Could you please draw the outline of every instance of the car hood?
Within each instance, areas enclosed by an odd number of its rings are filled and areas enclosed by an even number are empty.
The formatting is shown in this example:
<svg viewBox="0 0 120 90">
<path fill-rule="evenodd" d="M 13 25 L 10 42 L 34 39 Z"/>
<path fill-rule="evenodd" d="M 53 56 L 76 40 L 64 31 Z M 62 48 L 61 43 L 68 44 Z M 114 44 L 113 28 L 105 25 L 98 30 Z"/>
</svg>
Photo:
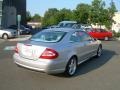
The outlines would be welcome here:
<svg viewBox="0 0 120 90">
<path fill-rule="evenodd" d="M 17 32 L 17 30 L 11 29 L 6 29 L 3 31 L 10 32 Z"/>
<path fill-rule="evenodd" d="M 0 30 L 0 31 L 8 33 L 6 32 L 16 32 L 16 30 L 8 29 L 4 29 Z"/>
</svg>

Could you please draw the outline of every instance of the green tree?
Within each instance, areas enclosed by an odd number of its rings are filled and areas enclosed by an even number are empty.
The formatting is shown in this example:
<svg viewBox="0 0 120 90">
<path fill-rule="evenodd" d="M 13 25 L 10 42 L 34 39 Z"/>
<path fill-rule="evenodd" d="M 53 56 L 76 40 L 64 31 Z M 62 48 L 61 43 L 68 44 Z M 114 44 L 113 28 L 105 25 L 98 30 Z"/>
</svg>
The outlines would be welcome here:
<svg viewBox="0 0 120 90">
<path fill-rule="evenodd" d="M 61 20 L 59 21 L 68 20 L 73 20 L 73 13 L 70 9 L 66 9 L 64 8 L 59 11 L 59 16 Z"/>
<path fill-rule="evenodd" d="M 47 11 L 46 12 L 43 19 L 43 26 L 47 26 L 54 25 L 58 24 L 60 21 L 69 20 L 73 20 L 73 13 L 70 9 L 66 9 L 64 8 L 60 10 L 57 10 L 56 8 L 52 8 Z"/>
<path fill-rule="evenodd" d="M 31 21 L 36 22 L 41 22 L 42 17 L 38 14 L 36 14 L 32 17 Z"/>
<path fill-rule="evenodd" d="M 32 17 L 30 12 L 28 11 L 27 10 L 26 15 L 27 22 L 31 21 Z"/>
<path fill-rule="evenodd" d="M 90 12 L 91 14 L 90 13 L 91 19 L 91 23 L 95 24 L 96 26 L 96 24 L 100 25 L 100 29 L 102 24 L 103 25 L 105 25 L 109 30 L 111 27 L 113 22 L 114 22 L 112 18 L 113 18 L 114 15 L 117 10 L 116 11 L 115 3 L 113 2 L 110 3 L 110 7 L 108 8 L 106 8 L 106 5 L 104 1 L 100 0 L 94 0 L 92 3 L 92 7 Z"/>
<path fill-rule="evenodd" d="M 60 21 L 69 20 L 74 20 L 84 24 L 92 24 L 96 25 L 96 24 L 100 26 L 101 29 L 101 25 L 105 25 L 107 28 L 111 28 L 113 22 L 114 22 L 112 18 L 113 18 L 114 15 L 117 10 L 116 11 L 115 3 L 113 2 L 110 3 L 110 7 L 108 8 L 106 8 L 106 6 L 105 1 L 101 0 L 93 0 L 91 5 L 82 3 L 83 4 L 78 4 L 75 10 L 71 11 L 73 10 L 62 8 L 64 9 L 58 10 L 55 8 L 48 9 L 48 11 L 46 11 L 43 20 L 42 18 L 42 22 L 43 26 L 47 26 L 54 25 L 58 24 Z"/>
<path fill-rule="evenodd" d="M 58 23 L 56 19 L 56 16 L 59 11 L 55 8 L 51 8 L 50 10 L 49 8 L 47 12 L 46 10 L 42 23 L 43 26 L 48 26 L 53 25 Z"/>
<path fill-rule="evenodd" d="M 106 19 L 105 14 L 107 14 L 107 12 L 105 13 L 106 10 L 104 9 L 105 7 L 105 2 L 101 0 L 93 0 L 92 5 L 91 12 L 90 10 L 91 16 L 91 21 L 93 24 L 97 24 L 100 25 L 101 28 L 101 25 L 105 24 L 104 23 L 103 24 L 105 17 Z"/>
<path fill-rule="evenodd" d="M 85 24 L 89 23 L 89 14 L 91 7 L 90 5 L 82 3 L 83 4 L 78 4 L 76 10 L 74 10 L 74 19 L 79 22 Z"/>
<path fill-rule="evenodd" d="M 108 15 L 109 24 L 106 26 L 111 29 L 112 25 L 112 23 L 116 22 L 113 20 L 113 18 L 115 14 L 116 11 L 117 13 L 117 10 L 114 2 L 112 1 L 111 0 L 110 7 L 108 9 L 108 13 L 109 17 Z"/>
</svg>

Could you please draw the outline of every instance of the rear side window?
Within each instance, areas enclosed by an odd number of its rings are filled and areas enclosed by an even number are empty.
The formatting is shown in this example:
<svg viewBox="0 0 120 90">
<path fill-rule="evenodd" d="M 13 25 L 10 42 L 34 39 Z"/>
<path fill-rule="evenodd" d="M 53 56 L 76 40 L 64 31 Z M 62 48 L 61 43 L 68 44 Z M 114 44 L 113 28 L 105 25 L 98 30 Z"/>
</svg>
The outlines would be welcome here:
<svg viewBox="0 0 120 90">
<path fill-rule="evenodd" d="M 80 42 L 82 38 L 83 34 L 84 33 L 80 31 L 76 31 L 78 32 L 75 32 L 71 35 L 70 40 L 70 41 L 75 42 Z"/>
<path fill-rule="evenodd" d="M 92 39 L 87 33 L 80 31 L 76 31 L 78 32 L 75 32 L 71 35 L 70 40 L 70 41 L 74 42 L 78 42 L 90 40 Z"/>
<path fill-rule="evenodd" d="M 31 40 L 36 41 L 44 42 L 48 42 L 52 43 L 59 42 L 61 40 L 63 40 L 61 39 L 65 36 L 66 32 L 60 31 L 47 31 L 49 32 L 45 31 L 46 32 L 42 31 L 44 32 L 40 32 L 35 35 L 31 38 Z"/>
<path fill-rule="evenodd" d="M 93 39 L 87 34 L 88 33 L 83 32 L 81 33 L 83 33 L 81 37 L 81 41 L 88 41 Z"/>
</svg>

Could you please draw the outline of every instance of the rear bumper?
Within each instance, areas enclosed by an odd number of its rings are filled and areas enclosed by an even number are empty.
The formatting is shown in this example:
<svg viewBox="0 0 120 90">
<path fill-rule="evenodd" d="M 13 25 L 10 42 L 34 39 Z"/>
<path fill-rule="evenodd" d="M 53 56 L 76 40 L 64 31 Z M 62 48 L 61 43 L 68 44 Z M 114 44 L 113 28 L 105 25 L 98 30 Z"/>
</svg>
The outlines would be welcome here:
<svg viewBox="0 0 120 90">
<path fill-rule="evenodd" d="M 62 62 L 59 62 L 57 63 L 53 61 L 48 60 L 42 61 L 44 60 L 31 60 L 20 57 L 18 54 L 14 54 L 13 58 L 15 63 L 16 63 L 16 64 L 21 66 L 32 70 L 44 72 L 50 74 L 63 73 L 65 71 L 65 67 Z"/>
</svg>

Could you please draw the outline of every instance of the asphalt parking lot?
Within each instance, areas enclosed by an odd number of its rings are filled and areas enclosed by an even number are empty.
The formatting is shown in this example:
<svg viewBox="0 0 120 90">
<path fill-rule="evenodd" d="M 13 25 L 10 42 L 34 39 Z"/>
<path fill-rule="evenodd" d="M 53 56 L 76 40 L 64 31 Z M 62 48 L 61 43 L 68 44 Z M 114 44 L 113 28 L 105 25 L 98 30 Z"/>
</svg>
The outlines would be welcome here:
<svg viewBox="0 0 120 90">
<path fill-rule="evenodd" d="M 64 77 L 62 74 L 58 75 L 48 75 L 45 73 L 44 73 L 33 71 L 19 67 L 13 63 L 13 61 L 12 56 L 14 51 L 12 50 L 5 50 L 4 48 L 7 46 L 15 46 L 16 42 L 10 41 L 12 42 L 7 41 L 3 42 L 0 41 L 1 42 L 0 45 L 0 90 L 120 90 L 120 48 L 120 41 L 103 41 L 103 55 L 99 58 L 93 58 L 90 60 L 80 65 L 75 76 L 70 78 Z"/>
<path fill-rule="evenodd" d="M 4 42 L 4 40 L 2 39 L 0 39 L 0 44 Z"/>
</svg>

